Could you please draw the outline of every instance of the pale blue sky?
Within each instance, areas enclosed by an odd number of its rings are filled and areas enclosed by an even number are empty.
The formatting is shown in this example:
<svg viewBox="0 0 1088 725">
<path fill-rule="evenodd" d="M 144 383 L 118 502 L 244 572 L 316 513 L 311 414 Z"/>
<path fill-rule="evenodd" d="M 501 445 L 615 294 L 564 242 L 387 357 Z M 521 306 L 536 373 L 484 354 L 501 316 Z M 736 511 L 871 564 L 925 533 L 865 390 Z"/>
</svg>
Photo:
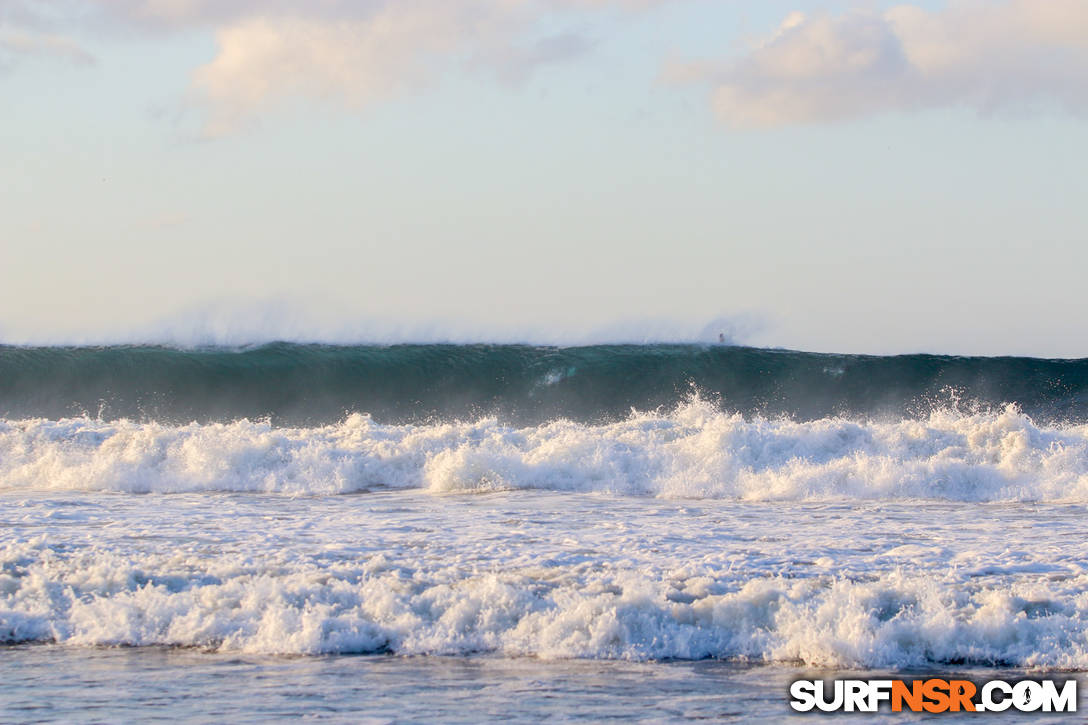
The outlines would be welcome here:
<svg viewBox="0 0 1088 725">
<path fill-rule="evenodd" d="M 0 339 L 13 343 L 153 339 L 242 341 L 247 338 L 530 340 L 566 343 L 594 339 L 705 339 L 726 327 L 742 342 L 827 351 L 1088 355 L 1088 310 L 1081 283 L 1088 260 L 1088 188 L 1083 170 L 1088 151 L 1088 4 L 1068 2 L 924 3 L 913 16 L 880 3 L 528 0 L 322 2 L 143 0 L 26 3 L 0 0 L 0 90 L 5 101 L 0 166 Z M 383 11 L 407 29 L 389 41 L 369 41 Z M 441 17 L 451 6 L 473 11 L 470 32 L 463 17 Z"/>
</svg>

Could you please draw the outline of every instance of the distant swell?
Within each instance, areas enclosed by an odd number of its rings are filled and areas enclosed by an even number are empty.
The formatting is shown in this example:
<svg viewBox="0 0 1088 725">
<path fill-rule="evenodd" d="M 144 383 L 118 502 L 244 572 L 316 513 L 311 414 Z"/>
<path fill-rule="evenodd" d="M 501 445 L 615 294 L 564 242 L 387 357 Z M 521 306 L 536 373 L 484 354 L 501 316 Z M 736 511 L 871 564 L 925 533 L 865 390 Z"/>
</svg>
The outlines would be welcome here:
<svg viewBox="0 0 1088 725">
<path fill-rule="evenodd" d="M 633 410 L 673 409 L 696 391 L 724 411 L 768 417 L 786 415 L 802 421 L 833 417 L 925 418 L 932 409 L 955 401 L 996 410 L 1011 402 L 1040 422 L 1088 422 L 1088 360 L 1053 360 L 912 355 L 886 357 L 818 354 L 712 345 L 619 345 L 566 348 L 507 345 L 437 345 L 339 346 L 278 343 L 249 348 L 176 349 L 148 346 L 85 348 L 0 347 L 0 416 L 12 419 L 84 416 L 173 423 L 268 419 L 276 425 L 312 426 L 333 423 L 350 413 L 363 413 L 382 423 L 424 423 L 492 417 L 515 426 L 537 425 L 562 418 L 589 424 L 622 420 Z"/>
<path fill-rule="evenodd" d="M 314 495 L 349 493 L 375 488 L 417 488 L 439 493 L 531 489 L 628 495 L 750 500 L 869 499 L 927 498 L 960 501 L 1088 501 L 1088 426 L 1041 427 L 1011 405 L 1003 411 L 966 414 L 940 409 L 921 419 L 879 422 L 832 418 L 803 422 L 726 414 L 698 399 L 667 413 L 634 414 L 619 422 L 593 425 L 561 420 L 537 426 L 513 427 L 488 418 L 474 422 L 386 426 L 358 413 L 330 426 L 284 429 L 265 422 L 244 421 L 176 426 L 154 422 L 104 421 L 85 418 L 0 421 L 0 489 L 153 492 L 243 491 Z"/>
</svg>

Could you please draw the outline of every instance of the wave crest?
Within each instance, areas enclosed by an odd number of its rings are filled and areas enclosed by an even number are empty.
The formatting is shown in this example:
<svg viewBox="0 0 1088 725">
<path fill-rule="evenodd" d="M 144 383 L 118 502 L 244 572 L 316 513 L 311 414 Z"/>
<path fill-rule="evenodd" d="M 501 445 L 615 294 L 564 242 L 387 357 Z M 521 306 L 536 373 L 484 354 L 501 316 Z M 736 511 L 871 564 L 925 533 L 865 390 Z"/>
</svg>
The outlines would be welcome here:
<svg viewBox="0 0 1088 725">
<path fill-rule="evenodd" d="M 589 423 L 623 420 L 631 410 L 670 410 L 684 401 L 693 388 L 720 402 L 721 409 L 746 415 L 814 420 L 830 417 L 925 417 L 935 407 L 967 401 L 987 408 L 1013 402 L 1037 420 L 1088 422 L 1088 360 L 1044 360 L 1025 358 L 968 358 L 926 355 L 890 356 L 831 355 L 713 345 L 606 345 L 572 348 L 495 345 L 330 346 L 279 343 L 250 348 L 174 349 L 144 346 L 95 348 L 19 348 L 0 345 L 0 418 L 56 418 L 89 412 L 110 420 L 126 418 L 174 423 L 269 419 L 280 425 L 332 424 L 352 412 L 367 413 L 385 424 L 475 419 L 489 414 L 515 426 L 540 425 L 560 418 Z"/>
<path fill-rule="evenodd" d="M 669 413 L 639 413 L 619 422 L 595 425 L 560 419 L 540 426 L 511 427 L 489 417 L 473 422 L 388 426 L 356 413 L 336 424 L 310 428 L 279 428 L 267 422 L 193 423 L 181 426 L 124 420 L 110 422 L 86 418 L 14 420 L 0 421 L 0 489 L 153 492 L 231 491 L 315 495 L 350 493 L 375 488 L 416 488 L 438 493 L 529 489 L 670 497 L 760 500 L 922 498 L 961 501 L 1088 501 L 1088 426 L 1041 427 L 1013 406 L 994 412 L 968 414 L 938 409 L 927 418 L 880 422 L 830 418 L 804 422 L 727 414 L 705 401 L 695 400 Z"/>
</svg>

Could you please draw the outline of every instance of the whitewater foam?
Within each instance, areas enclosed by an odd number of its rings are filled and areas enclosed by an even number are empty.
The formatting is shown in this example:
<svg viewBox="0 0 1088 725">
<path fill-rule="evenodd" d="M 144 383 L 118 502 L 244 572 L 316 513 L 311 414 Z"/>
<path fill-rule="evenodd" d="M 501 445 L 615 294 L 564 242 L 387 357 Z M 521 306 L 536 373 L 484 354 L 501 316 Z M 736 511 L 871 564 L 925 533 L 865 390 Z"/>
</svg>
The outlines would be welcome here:
<svg viewBox="0 0 1088 725">
<path fill-rule="evenodd" d="M 187 494 L 169 498 L 104 494 L 1 496 L 7 522 L 0 546 L 0 641 L 46 641 L 77 645 L 162 645 L 269 654 L 368 652 L 457 655 L 484 652 L 513 656 L 614 659 L 715 658 L 839 667 L 912 667 L 942 663 L 1088 668 L 1088 551 L 1083 534 L 1083 506 L 1049 507 L 913 504 L 686 503 L 544 492 L 516 492 L 464 497 L 421 497 L 402 490 L 360 496 L 299 499 L 242 494 Z"/>
<path fill-rule="evenodd" d="M 88 418 L 1 420 L 0 430 L 0 641 L 103 645 L 160 645 L 267 654 L 363 652 L 613 659 L 710 658 L 839 667 L 908 667 L 950 664 L 1088 669 L 1088 425 L 1041 426 L 1012 405 L 996 411 L 935 410 L 924 417 L 887 420 L 835 417 L 806 421 L 729 414 L 696 398 L 670 412 L 633 413 L 624 420 L 594 424 L 563 419 L 519 428 L 491 418 L 395 426 L 355 413 L 332 425 L 292 428 L 251 420 L 188 424 Z"/>
<path fill-rule="evenodd" d="M 1040 427 L 1011 405 L 998 412 L 966 414 L 939 409 L 925 418 L 883 422 L 830 418 L 807 422 L 729 415 L 698 399 L 670 413 L 633 414 L 622 422 L 592 425 L 563 420 L 517 429 L 492 419 L 424 425 L 384 425 L 356 413 L 337 424 L 311 428 L 286 428 L 250 421 L 173 426 L 154 422 L 104 421 L 87 418 L 0 421 L 0 490 L 60 490 L 150 492 L 237 491 L 311 495 L 343 494 L 377 488 L 422 489 L 435 493 L 533 489 L 667 497 L 760 500 L 880 499 L 922 498 L 961 501 L 1088 501 L 1088 426 Z"/>
</svg>

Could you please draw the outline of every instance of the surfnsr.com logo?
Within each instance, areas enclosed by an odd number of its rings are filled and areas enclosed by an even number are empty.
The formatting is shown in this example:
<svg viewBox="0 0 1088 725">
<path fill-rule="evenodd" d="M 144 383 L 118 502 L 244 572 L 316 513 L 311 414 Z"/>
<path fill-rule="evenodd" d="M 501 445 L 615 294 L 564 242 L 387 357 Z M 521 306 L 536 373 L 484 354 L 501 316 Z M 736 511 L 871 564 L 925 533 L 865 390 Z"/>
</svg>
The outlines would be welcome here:
<svg viewBox="0 0 1088 725">
<path fill-rule="evenodd" d="M 827 712 L 877 712 L 885 702 L 893 713 L 905 711 L 933 713 L 956 712 L 1002 712 L 1010 709 L 1022 712 L 1077 712 L 1077 680 L 1070 679 L 1060 683 L 1054 680 L 1026 680 L 1014 682 L 991 680 L 978 685 L 968 680 L 930 678 L 923 680 L 862 679 L 820 680 L 796 680 L 790 687 L 790 705 L 795 711 L 804 712 L 816 710 Z"/>
</svg>

